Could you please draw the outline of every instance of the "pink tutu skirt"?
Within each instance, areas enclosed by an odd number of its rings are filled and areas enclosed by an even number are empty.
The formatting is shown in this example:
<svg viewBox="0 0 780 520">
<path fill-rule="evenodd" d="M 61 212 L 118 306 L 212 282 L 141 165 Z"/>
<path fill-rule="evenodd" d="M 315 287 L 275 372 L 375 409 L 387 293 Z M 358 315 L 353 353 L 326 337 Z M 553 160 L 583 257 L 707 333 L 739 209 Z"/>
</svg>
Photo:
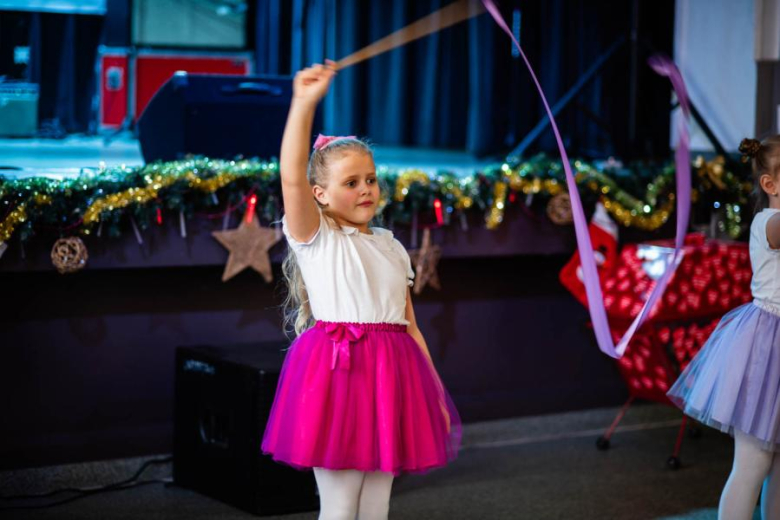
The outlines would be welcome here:
<svg viewBox="0 0 780 520">
<path fill-rule="evenodd" d="M 262 451 L 277 461 L 299 469 L 319 467 L 335 470 L 342 469 L 389 472 L 398 475 L 402 473 L 421 473 L 445 465 L 457 456 L 461 438 L 461 423 L 458 413 L 433 366 L 414 339 L 406 331 L 406 325 L 383 323 L 339 323 L 318 321 L 315 326 L 301 334 L 292 344 L 286 356 L 262 444 Z"/>
</svg>

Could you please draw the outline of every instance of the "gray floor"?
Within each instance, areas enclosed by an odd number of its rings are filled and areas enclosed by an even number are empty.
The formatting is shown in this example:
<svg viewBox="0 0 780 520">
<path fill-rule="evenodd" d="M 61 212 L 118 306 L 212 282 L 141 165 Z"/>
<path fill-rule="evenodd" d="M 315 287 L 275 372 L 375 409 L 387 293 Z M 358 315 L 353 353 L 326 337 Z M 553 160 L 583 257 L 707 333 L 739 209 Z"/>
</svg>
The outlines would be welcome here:
<svg viewBox="0 0 780 520">
<path fill-rule="evenodd" d="M 46 175 L 59 176 L 73 176 L 78 174 L 81 168 L 98 168 L 102 162 L 108 166 L 118 166 L 122 164 L 129 166 L 143 165 L 143 160 L 138 142 L 126 134 L 106 145 L 101 138 L 72 135 L 64 139 L 0 139 L 0 174 L 12 176 Z M 21 171 L 3 170 L 8 168 L 21 168 Z"/>
<path fill-rule="evenodd" d="M 422 476 L 403 476 L 394 483 L 390 519 L 635 519 L 715 519 L 719 494 L 729 472 L 733 447 L 729 437 L 705 427 L 699 439 L 686 438 L 682 452 L 683 468 L 673 472 L 664 466 L 675 440 L 680 413 L 661 405 L 635 405 L 625 418 L 608 452 L 597 452 L 594 441 L 615 416 L 615 408 L 470 424 L 465 427 L 463 448 L 457 460 L 449 466 Z M 230 519 L 253 518 L 250 514 L 191 491 L 159 483 L 124 490 L 98 494 L 49 509 L 0 511 L 3 519 Z M 40 493 L 66 486 L 88 487 L 104 485 L 131 477 L 146 458 L 0 472 L 0 494 Z M 140 480 L 171 479 L 171 465 L 149 468 Z M 291 520 L 316 519 L 316 512 L 278 517 Z M 16 501 L 14 505 L 32 505 L 32 501 Z M 0 506 L 9 507 L 8 501 L 0 501 Z"/>
</svg>

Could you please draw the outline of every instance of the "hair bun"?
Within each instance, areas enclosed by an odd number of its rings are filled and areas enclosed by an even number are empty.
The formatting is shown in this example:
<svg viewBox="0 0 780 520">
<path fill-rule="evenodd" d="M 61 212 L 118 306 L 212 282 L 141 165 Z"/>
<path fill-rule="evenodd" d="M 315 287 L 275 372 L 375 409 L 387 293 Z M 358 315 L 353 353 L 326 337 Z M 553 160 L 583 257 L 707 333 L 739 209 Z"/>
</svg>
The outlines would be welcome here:
<svg viewBox="0 0 780 520">
<path fill-rule="evenodd" d="M 741 141 L 739 147 L 739 151 L 742 155 L 742 161 L 746 162 L 750 159 L 755 158 L 759 151 L 762 145 L 758 140 L 750 138 L 746 138 Z"/>
</svg>

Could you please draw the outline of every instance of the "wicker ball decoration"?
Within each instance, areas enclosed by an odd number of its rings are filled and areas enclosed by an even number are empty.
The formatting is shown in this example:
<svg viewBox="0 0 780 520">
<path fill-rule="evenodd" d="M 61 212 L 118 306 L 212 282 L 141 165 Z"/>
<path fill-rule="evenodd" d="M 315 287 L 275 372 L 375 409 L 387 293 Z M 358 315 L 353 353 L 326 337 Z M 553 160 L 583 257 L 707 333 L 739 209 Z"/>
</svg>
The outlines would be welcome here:
<svg viewBox="0 0 780 520">
<path fill-rule="evenodd" d="M 572 223 L 573 219 L 570 195 L 566 192 L 561 192 L 552 197 L 549 201 L 546 208 L 547 214 L 551 221 L 558 225 L 567 225 Z"/>
<path fill-rule="evenodd" d="M 59 273 L 63 274 L 72 273 L 81 270 L 85 266 L 88 259 L 87 248 L 81 239 L 77 237 L 59 238 L 55 243 L 52 249 L 51 254 L 52 263 Z"/>
</svg>

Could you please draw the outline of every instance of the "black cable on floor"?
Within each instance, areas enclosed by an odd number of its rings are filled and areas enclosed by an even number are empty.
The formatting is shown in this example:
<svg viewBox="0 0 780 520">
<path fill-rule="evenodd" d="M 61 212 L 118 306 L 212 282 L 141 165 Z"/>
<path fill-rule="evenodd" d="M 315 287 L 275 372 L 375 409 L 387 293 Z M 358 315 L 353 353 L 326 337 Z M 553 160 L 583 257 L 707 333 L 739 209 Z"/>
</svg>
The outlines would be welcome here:
<svg viewBox="0 0 780 520">
<path fill-rule="evenodd" d="M 57 494 L 68 492 L 80 493 L 79 495 L 57 502 L 40 506 L 17 506 L 6 508 L 0 508 L 0 511 L 15 509 L 32 509 L 50 507 L 62 504 L 88 496 L 99 493 L 130 488 L 151 483 L 170 483 L 167 479 L 138 482 L 134 483 L 149 466 L 157 464 L 157 465 L 170 463 L 173 459 L 172 457 L 166 457 L 164 458 L 147 460 L 132 477 L 123 481 L 96 488 L 64 488 L 40 494 L 0 496 L 0 500 L 8 501 L 13 500 L 43 498 L 53 496 Z"/>
<path fill-rule="evenodd" d="M 137 482 L 120 486 L 108 486 L 90 491 L 83 491 L 79 494 L 73 497 L 47 504 L 41 505 L 18 506 L 4 507 L 0 507 L 0 512 L 5 511 L 27 509 L 42 509 L 57 506 L 96 494 L 101 493 L 124 490 L 149 484 L 162 483 L 168 484 L 172 481 L 169 479 L 159 479 L 157 480 L 153 480 Z"/>
</svg>

